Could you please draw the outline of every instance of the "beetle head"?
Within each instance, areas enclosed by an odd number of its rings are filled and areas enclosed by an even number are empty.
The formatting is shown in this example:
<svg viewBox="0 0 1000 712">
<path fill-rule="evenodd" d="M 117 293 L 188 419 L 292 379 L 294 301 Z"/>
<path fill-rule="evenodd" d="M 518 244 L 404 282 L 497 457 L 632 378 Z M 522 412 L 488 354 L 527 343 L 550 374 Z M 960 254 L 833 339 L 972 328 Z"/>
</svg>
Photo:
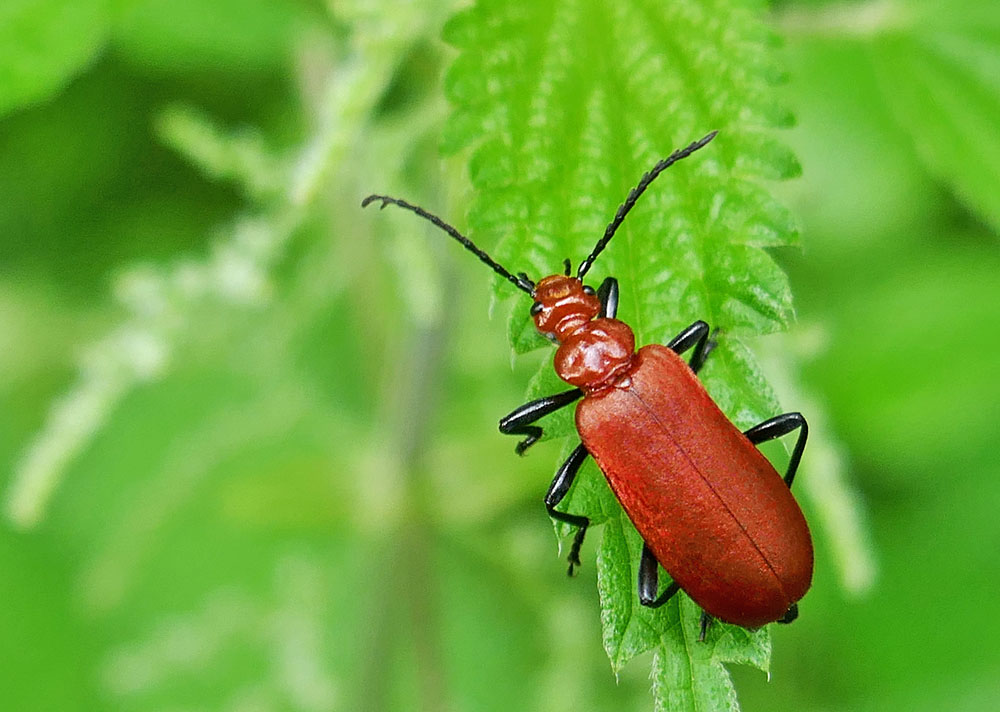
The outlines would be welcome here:
<svg viewBox="0 0 1000 712">
<path fill-rule="evenodd" d="M 531 308 L 531 313 L 538 331 L 551 338 L 560 342 L 588 322 L 597 317 L 601 310 L 601 302 L 593 289 L 584 285 L 578 278 L 561 275 L 552 275 L 539 281 L 532 294 L 535 301 Z"/>
</svg>

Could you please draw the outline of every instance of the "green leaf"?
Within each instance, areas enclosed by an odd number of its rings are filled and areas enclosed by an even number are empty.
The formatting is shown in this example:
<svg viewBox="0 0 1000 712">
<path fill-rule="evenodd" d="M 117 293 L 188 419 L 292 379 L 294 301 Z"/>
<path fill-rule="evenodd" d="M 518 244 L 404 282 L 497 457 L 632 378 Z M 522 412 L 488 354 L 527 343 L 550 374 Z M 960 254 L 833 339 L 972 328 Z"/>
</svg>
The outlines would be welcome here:
<svg viewBox="0 0 1000 712">
<path fill-rule="evenodd" d="M 996 168 L 1000 161 L 1000 135 L 995 128 L 1000 104 L 1000 5 L 965 0 L 958 3 L 932 2 L 912 2 L 898 21 L 898 26 L 878 36 L 872 44 L 872 54 L 886 99 L 898 120 L 910 134 L 919 154 L 935 174 L 947 183 L 961 200 L 991 225 L 995 231 L 1000 231 L 1000 173 Z"/>
<path fill-rule="evenodd" d="M 549 341 L 537 331 L 532 320 L 524 310 L 515 308 L 511 313 L 508 320 L 508 337 L 515 353 L 523 354 L 551 345 Z"/>
<path fill-rule="evenodd" d="M 602 619 L 604 646 L 616 673 L 630 659 L 657 646 L 663 629 L 677 622 L 677 607 L 674 601 L 656 610 L 641 606 L 635 593 L 639 558 L 642 548 L 642 542 L 634 528 L 622 517 L 616 517 L 605 524 L 598 560 L 598 585 L 602 603 Z"/>
<path fill-rule="evenodd" d="M 723 710 L 735 712 L 739 707 L 729 675 L 722 662 L 752 665 L 767 672 L 770 653 L 770 640 L 765 629 L 750 631 L 737 626 L 714 624 L 703 642 L 698 641 L 700 608 L 685 596 L 678 596 L 677 602 L 671 602 L 671 608 L 681 608 L 681 617 L 674 616 L 672 625 L 668 627 L 654 656 L 652 673 L 653 687 L 657 712 L 672 712 L 676 710 Z"/>
<path fill-rule="evenodd" d="M 774 396 L 739 336 L 781 330 L 794 315 L 786 275 L 761 248 L 795 243 L 796 228 L 788 213 L 755 181 L 796 176 L 800 170 L 794 155 L 773 137 L 771 128 L 790 124 L 790 114 L 773 99 L 771 85 L 784 76 L 769 57 L 771 38 L 751 9 L 734 0 L 620 3 L 600 0 L 552 0 L 529 4 L 484 0 L 452 17 L 444 37 L 461 50 L 447 76 L 446 91 L 454 106 L 441 143 L 447 153 L 472 147 L 468 173 L 477 192 L 467 220 L 475 239 L 512 272 L 526 271 L 533 280 L 560 270 L 564 257 L 578 264 L 589 252 L 629 190 L 658 159 L 717 128 L 720 135 L 705 148 L 662 174 L 642 197 L 587 277 L 595 286 L 606 274 L 618 277 L 621 287 L 620 317 L 633 326 L 639 343 L 664 342 L 699 317 L 718 327 L 719 346 L 703 372 L 709 391 L 738 425 L 748 427 L 778 412 Z M 684 596 L 653 612 L 638 605 L 635 586 L 641 541 L 596 468 L 587 463 L 563 507 L 606 523 L 597 563 L 605 647 L 616 671 L 643 651 L 655 650 L 654 691 L 660 709 L 735 709 L 735 696 L 722 662 L 742 662 L 766 669 L 770 645 L 766 629 L 752 634 L 732 626 L 714 625 L 707 643 L 695 643 L 701 612 Z M 516 302 L 509 333 L 516 352 L 530 351 L 540 343 L 530 332 L 526 299 Z M 530 389 L 530 398 L 564 389 L 547 361 Z M 552 416 L 541 423 L 549 437 L 574 435 L 572 419 Z M 509 286 L 498 281 L 498 292 L 509 296 Z M 578 441 L 569 439 L 564 454 Z"/>
<path fill-rule="evenodd" d="M 43 100 L 55 94 L 96 56 L 103 45 L 107 31 L 106 0 L 6 0 L 0 7 L 0 116 L 22 106 Z"/>
<path fill-rule="evenodd" d="M 735 693 L 723 662 L 752 665 L 767 672 L 769 666 L 770 642 L 766 629 L 750 631 L 737 626 L 713 622 L 704 641 L 699 641 L 701 609 L 684 594 L 680 594 L 659 609 L 652 610 L 639 605 L 635 592 L 642 541 L 631 525 L 623 517 L 607 522 L 599 556 L 599 588 L 602 601 L 616 601 L 614 605 L 602 609 L 605 648 L 616 672 L 631 658 L 650 650 L 655 650 L 652 672 L 653 688 L 658 710 L 738 710 Z M 623 567 L 620 562 L 631 562 Z"/>
</svg>

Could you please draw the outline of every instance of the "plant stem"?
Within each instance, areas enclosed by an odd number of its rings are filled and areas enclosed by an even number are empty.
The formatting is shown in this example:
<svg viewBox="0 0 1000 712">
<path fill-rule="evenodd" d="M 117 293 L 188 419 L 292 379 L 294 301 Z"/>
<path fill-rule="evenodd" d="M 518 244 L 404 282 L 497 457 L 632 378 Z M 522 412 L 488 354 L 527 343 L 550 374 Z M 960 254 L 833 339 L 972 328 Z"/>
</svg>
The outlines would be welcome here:
<svg viewBox="0 0 1000 712">
<path fill-rule="evenodd" d="M 415 326 L 401 348 L 392 380 L 394 397 L 387 399 L 386 427 L 391 434 L 391 460 L 397 464 L 390 487 L 396 488 L 401 514 L 382 534 L 379 560 L 372 567 L 382 575 L 372 584 L 380 594 L 376 603 L 377 617 L 372 628 L 373 641 L 362 676 L 364 710 L 385 709 L 386 676 L 392 673 L 387 661 L 395 659 L 392 625 L 402 627 L 403 621 L 387 609 L 396 608 L 407 618 L 405 622 L 412 635 L 412 656 L 418 666 L 419 708 L 428 712 L 445 712 L 451 708 L 446 688 L 435 595 L 434 567 L 426 477 L 425 446 L 429 426 L 433 423 L 450 320 L 442 309 L 431 319 Z M 453 291 L 452 279 L 445 275 L 445 292 Z"/>
</svg>

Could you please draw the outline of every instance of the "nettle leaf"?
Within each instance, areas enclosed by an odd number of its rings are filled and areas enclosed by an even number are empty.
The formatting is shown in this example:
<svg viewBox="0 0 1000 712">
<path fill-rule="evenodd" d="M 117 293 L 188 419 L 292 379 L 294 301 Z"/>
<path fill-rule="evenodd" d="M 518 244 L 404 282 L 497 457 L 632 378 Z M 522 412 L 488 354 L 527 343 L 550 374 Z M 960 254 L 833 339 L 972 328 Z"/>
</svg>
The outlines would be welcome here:
<svg viewBox="0 0 1000 712">
<path fill-rule="evenodd" d="M 508 322 L 508 337 L 515 353 L 522 354 L 551 346 L 551 342 L 538 332 L 531 319 L 526 319 L 523 308 L 512 310 Z M 523 302 L 518 305 L 523 307 Z"/>
<path fill-rule="evenodd" d="M 620 317 L 634 327 L 639 344 L 664 343 L 697 318 L 716 326 L 719 345 L 702 372 L 707 388 L 738 426 L 746 428 L 779 412 L 776 400 L 740 336 L 781 330 L 794 316 L 787 279 L 763 247 L 794 244 L 797 231 L 788 211 L 755 181 L 792 177 L 800 171 L 794 155 L 772 136 L 772 128 L 790 124 L 790 114 L 774 101 L 770 85 L 783 77 L 768 53 L 772 38 L 751 6 L 734 0 L 620 3 L 612 0 L 544 0 L 530 4 L 485 0 L 451 18 L 444 37 L 461 50 L 446 78 L 446 90 L 455 107 L 442 138 L 445 152 L 473 147 L 468 171 L 476 191 L 468 218 L 473 238 L 513 272 L 525 271 L 534 280 L 561 270 L 564 257 L 577 264 L 588 254 L 631 187 L 662 157 L 717 128 L 715 141 L 662 174 L 640 200 L 587 277 L 594 286 L 611 274 L 621 282 Z M 606 523 L 597 559 L 605 647 L 616 670 L 640 653 L 654 649 L 653 688 L 659 710 L 735 710 L 735 697 L 723 662 L 738 662 L 768 668 L 769 634 L 715 623 L 705 643 L 697 643 L 700 610 L 683 595 L 654 612 L 637 604 L 636 581 L 641 541 L 593 463 L 585 464 L 563 509 Z M 531 351 L 544 343 L 532 334 L 528 300 L 521 295 L 515 304 L 509 334 L 517 352 Z M 567 436 L 564 455 L 577 443 L 572 415 L 560 412 L 540 422 L 549 437 Z M 528 391 L 531 398 L 567 389 L 546 362 Z M 497 280 L 498 295 L 511 296 L 510 285 Z"/>
<path fill-rule="evenodd" d="M 913 138 L 917 151 L 933 172 L 950 185 L 959 198 L 991 225 L 995 231 L 1000 231 L 1000 174 L 996 167 L 1000 162 L 1000 133 L 995 128 L 1000 111 L 1000 9 L 996 4 L 967 0 L 957 2 L 926 1 L 898 5 L 899 12 L 889 14 L 891 27 L 880 34 L 872 44 L 871 51 L 886 99 L 899 121 Z"/>
<path fill-rule="evenodd" d="M 676 710 L 739 710 L 734 688 L 723 666 L 723 662 L 751 665 L 767 671 L 770 654 L 770 639 L 765 628 L 753 632 L 736 626 L 718 626 L 711 628 L 704 642 L 699 641 L 700 628 L 697 622 L 700 616 L 700 608 L 685 596 L 679 600 L 680 616 L 673 617 L 654 656 L 652 676 L 657 712 L 672 712 Z"/>
</svg>

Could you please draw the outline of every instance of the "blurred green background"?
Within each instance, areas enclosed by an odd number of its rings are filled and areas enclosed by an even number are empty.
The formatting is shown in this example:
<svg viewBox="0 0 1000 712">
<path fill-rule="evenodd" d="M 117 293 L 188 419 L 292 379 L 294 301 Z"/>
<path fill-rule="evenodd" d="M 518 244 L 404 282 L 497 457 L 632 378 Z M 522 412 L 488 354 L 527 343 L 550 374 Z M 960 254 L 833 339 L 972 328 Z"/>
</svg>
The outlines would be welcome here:
<svg viewBox="0 0 1000 712">
<path fill-rule="evenodd" d="M 456 53 L 439 40 L 449 3 L 282 0 L 259 2 L 6 0 L 0 12 L 0 468 L 5 516 L 0 524 L 0 708 L 7 710 L 649 710 L 648 662 L 632 661 L 616 683 L 601 644 L 591 541 L 580 578 L 568 581 L 540 500 L 556 463 L 558 444 L 542 444 L 522 461 L 495 421 L 518 404 L 543 353 L 511 361 L 503 315 L 481 266 L 436 234 L 359 212 L 359 197 L 381 189 L 460 212 L 466 190 L 462 157 L 441 161 L 437 148 L 446 106 L 440 77 Z M 830 541 L 818 536 L 816 579 L 797 623 L 775 630 L 771 681 L 758 671 L 732 669 L 744 710 L 994 710 L 1000 708 L 1000 360 L 1000 4 L 873 1 L 856 5 L 785 2 L 759 8 L 785 42 L 777 51 L 790 76 L 781 92 L 798 125 L 782 135 L 803 163 L 802 178 L 772 187 L 802 222 L 804 249 L 779 251 L 796 295 L 799 323 L 792 334 L 760 340 L 760 354 L 793 353 L 796 373 L 773 375 L 823 430 L 821 455 L 808 452 L 801 476 L 807 515 L 819 517 L 809 473 L 833 472 L 857 491 L 842 517 L 860 522 L 863 545 L 847 578 Z"/>
</svg>

